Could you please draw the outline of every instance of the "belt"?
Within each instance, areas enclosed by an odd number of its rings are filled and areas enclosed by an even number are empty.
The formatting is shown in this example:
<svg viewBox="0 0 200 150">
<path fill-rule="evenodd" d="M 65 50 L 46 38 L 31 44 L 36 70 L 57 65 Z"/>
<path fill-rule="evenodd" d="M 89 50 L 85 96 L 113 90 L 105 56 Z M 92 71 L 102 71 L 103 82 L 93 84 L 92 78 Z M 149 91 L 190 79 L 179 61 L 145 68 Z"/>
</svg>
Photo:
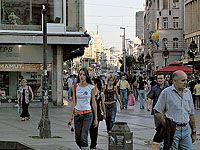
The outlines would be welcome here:
<svg viewBox="0 0 200 150">
<path fill-rule="evenodd" d="M 82 115 L 87 114 L 93 111 L 91 110 L 86 110 L 82 111 L 75 111 L 74 113 L 75 117 L 77 115 Z"/>
<path fill-rule="evenodd" d="M 175 122 L 176 126 L 183 127 L 187 126 L 188 123 L 176 123 Z"/>
</svg>

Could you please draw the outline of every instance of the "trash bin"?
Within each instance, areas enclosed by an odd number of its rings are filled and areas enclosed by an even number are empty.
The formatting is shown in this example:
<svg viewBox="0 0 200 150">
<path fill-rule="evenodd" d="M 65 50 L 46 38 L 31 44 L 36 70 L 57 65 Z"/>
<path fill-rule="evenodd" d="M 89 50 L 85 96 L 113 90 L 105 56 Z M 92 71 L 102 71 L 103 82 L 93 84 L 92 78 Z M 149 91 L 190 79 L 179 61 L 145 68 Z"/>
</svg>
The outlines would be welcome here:
<svg viewBox="0 0 200 150">
<path fill-rule="evenodd" d="M 133 132 L 130 132 L 130 128 L 128 126 L 126 122 L 115 122 L 111 131 L 111 132 L 108 133 L 108 150 L 133 150 Z"/>
</svg>

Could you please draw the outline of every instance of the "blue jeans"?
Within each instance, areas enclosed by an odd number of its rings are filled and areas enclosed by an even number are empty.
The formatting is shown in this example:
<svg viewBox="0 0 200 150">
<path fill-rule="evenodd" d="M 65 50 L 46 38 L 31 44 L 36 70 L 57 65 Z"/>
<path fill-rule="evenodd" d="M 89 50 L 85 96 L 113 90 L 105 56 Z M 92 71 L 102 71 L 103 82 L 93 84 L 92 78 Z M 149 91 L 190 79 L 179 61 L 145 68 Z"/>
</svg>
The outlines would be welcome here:
<svg viewBox="0 0 200 150">
<path fill-rule="evenodd" d="M 117 104 L 116 103 L 112 104 L 115 105 L 113 107 L 113 111 L 111 117 L 111 121 L 114 122 L 115 122 L 116 115 L 117 111 Z"/>
<path fill-rule="evenodd" d="M 78 115 L 74 117 L 74 121 L 75 133 L 75 137 L 76 143 L 79 147 L 81 149 L 87 149 L 89 150 L 88 145 L 88 136 L 89 130 L 93 120 L 93 115 L 92 113 L 88 113 L 83 115 Z"/>
<path fill-rule="evenodd" d="M 144 90 L 138 90 L 139 97 L 140 105 L 140 109 L 144 109 L 145 108 L 144 103 L 145 94 L 144 96 Z"/>
<path fill-rule="evenodd" d="M 127 89 L 120 89 L 120 95 L 122 103 L 122 108 L 127 108 L 128 101 L 127 94 Z"/>
<path fill-rule="evenodd" d="M 172 145 L 170 149 L 171 150 L 192 150 L 192 141 L 190 133 L 188 126 L 184 126 L 186 127 L 176 127 L 175 133 L 174 136 Z"/>
</svg>

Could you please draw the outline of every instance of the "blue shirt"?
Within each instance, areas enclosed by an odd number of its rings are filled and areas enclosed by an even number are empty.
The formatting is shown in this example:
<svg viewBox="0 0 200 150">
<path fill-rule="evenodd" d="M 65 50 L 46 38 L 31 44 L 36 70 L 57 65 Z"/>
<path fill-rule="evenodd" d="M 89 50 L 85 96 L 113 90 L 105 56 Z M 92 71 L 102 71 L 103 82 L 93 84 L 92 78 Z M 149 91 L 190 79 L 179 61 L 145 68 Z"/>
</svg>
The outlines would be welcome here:
<svg viewBox="0 0 200 150">
<path fill-rule="evenodd" d="M 162 89 L 161 89 L 160 85 L 155 85 L 157 86 L 152 87 L 150 91 L 147 96 L 149 98 L 153 100 L 152 109 L 151 115 L 152 114 L 153 116 L 154 113 L 153 108 L 157 102 L 158 100 L 158 98 L 163 89 L 164 89 L 168 87 L 168 85 L 164 85 Z"/>
<path fill-rule="evenodd" d="M 190 90 L 186 88 L 183 90 L 182 95 L 179 95 L 177 91 L 174 86 L 174 85 L 171 86 L 166 88 L 162 91 L 154 108 L 154 110 L 166 115 L 166 117 L 170 119 L 175 122 L 182 123 L 188 123 L 189 121 L 189 116 L 195 112 L 194 107 L 192 96 Z"/>
</svg>

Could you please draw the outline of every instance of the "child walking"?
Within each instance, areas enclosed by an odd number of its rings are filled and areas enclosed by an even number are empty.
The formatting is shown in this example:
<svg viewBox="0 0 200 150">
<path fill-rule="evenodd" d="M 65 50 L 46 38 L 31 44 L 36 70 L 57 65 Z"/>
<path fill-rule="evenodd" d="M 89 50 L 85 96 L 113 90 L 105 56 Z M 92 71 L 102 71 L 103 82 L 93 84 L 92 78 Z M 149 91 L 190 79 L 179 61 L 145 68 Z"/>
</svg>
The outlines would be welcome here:
<svg viewBox="0 0 200 150">
<path fill-rule="evenodd" d="M 134 106 L 135 104 L 135 98 L 132 90 L 129 91 L 128 100 L 128 106 Z"/>
</svg>

